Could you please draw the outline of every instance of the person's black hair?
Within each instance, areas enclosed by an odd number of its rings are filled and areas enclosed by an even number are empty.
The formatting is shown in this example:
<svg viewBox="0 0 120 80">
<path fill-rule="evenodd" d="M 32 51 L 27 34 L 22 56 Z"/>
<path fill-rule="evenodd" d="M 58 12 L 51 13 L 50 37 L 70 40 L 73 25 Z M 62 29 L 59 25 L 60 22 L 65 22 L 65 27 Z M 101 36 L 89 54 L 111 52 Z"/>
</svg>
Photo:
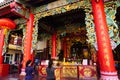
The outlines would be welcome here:
<svg viewBox="0 0 120 80">
<path fill-rule="evenodd" d="M 54 61 L 50 60 L 49 59 L 48 68 L 51 68 L 53 64 L 53 62 Z"/>
<path fill-rule="evenodd" d="M 28 67 L 28 65 L 33 61 L 29 60 L 26 62 L 26 67 Z"/>
</svg>

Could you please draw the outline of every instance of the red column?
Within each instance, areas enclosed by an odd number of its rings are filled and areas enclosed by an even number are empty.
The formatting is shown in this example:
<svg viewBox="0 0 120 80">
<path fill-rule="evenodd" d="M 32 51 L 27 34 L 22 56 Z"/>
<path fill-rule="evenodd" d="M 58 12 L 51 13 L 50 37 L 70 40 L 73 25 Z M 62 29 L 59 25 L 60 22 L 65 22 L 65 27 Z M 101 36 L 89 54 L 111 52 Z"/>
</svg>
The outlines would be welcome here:
<svg viewBox="0 0 120 80">
<path fill-rule="evenodd" d="M 97 42 L 98 48 L 99 53 L 98 54 L 100 67 L 101 75 L 101 80 L 118 80 L 117 71 L 116 73 L 113 57 L 112 50 L 110 42 L 110 38 L 108 33 L 108 29 L 105 15 L 104 10 L 103 0 L 92 0 L 92 6 L 94 18 L 95 25 L 96 31 Z"/>
<path fill-rule="evenodd" d="M 35 55 L 34 51 L 31 51 L 30 58 L 30 60 L 34 61 L 34 53 Z"/>
<path fill-rule="evenodd" d="M 2 49 L 3 51 L 4 39 L 5 35 L 4 34 L 4 29 L 0 29 L 0 64 L 4 63 L 3 62 Z"/>
<path fill-rule="evenodd" d="M 67 58 L 67 43 L 66 38 L 64 38 L 63 45 L 64 54 L 64 58 Z"/>
<path fill-rule="evenodd" d="M 52 54 L 51 56 L 54 60 L 56 57 L 56 34 L 55 32 L 52 36 Z"/>
<path fill-rule="evenodd" d="M 31 59 L 31 55 L 32 43 L 32 33 L 33 29 L 34 15 L 32 14 L 30 14 L 30 17 L 27 22 L 26 31 L 26 35 L 24 43 L 24 54 L 22 64 L 22 70 L 21 75 L 25 75 L 25 69 L 26 65 L 25 67 L 27 60 Z"/>
</svg>

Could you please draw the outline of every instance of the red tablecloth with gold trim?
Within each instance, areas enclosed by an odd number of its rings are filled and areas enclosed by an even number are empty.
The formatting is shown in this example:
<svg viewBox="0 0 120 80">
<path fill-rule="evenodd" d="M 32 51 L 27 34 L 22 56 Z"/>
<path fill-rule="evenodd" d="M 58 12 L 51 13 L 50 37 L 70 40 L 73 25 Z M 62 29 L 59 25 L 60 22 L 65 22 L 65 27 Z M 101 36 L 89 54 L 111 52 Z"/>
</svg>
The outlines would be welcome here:
<svg viewBox="0 0 120 80">
<path fill-rule="evenodd" d="M 46 67 L 48 66 L 44 65 L 40 65 L 38 69 L 39 75 L 43 77 L 42 79 L 41 77 L 41 80 L 45 80 L 44 79 L 46 76 Z M 61 80 L 60 77 L 61 77 L 60 70 L 62 68 L 58 67 L 55 69 L 55 72 L 56 80 Z"/>
<path fill-rule="evenodd" d="M 83 65 L 85 66 L 78 66 L 79 72 L 78 70 L 79 74 L 79 79 L 86 79 L 93 80 L 97 80 L 97 73 L 96 66 L 91 66 L 85 65 L 87 66 Z"/>
<path fill-rule="evenodd" d="M 73 79 L 74 80 L 78 79 L 78 66 L 76 66 L 70 65 L 72 66 L 67 65 L 66 66 L 62 66 L 61 69 L 61 79 L 64 80 L 71 78 L 70 79 L 70 80 Z"/>
<path fill-rule="evenodd" d="M 9 72 L 9 69 L 10 65 L 8 64 L 0 64 L 0 76 L 8 76 Z"/>
<path fill-rule="evenodd" d="M 69 80 L 67 79 L 74 80 L 81 80 L 86 79 L 93 80 L 97 80 L 97 73 L 96 66 L 88 65 L 64 65 L 66 66 L 57 67 L 55 71 L 56 80 L 67 80 L 65 79 Z M 38 71 L 39 69 L 39 75 L 43 77 L 41 80 L 44 80 L 46 76 L 46 66 L 44 65 L 40 65 Z"/>
</svg>

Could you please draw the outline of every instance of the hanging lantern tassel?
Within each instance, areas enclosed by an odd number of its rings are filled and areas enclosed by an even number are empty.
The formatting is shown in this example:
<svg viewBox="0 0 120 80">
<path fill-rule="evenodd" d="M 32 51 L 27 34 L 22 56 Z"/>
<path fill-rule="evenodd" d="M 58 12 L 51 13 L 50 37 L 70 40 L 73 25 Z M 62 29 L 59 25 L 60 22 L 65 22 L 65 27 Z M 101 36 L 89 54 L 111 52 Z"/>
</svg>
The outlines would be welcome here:
<svg viewBox="0 0 120 80">
<path fill-rule="evenodd" d="M 8 30 L 6 27 L 4 30 L 4 35 L 6 35 Z"/>
</svg>

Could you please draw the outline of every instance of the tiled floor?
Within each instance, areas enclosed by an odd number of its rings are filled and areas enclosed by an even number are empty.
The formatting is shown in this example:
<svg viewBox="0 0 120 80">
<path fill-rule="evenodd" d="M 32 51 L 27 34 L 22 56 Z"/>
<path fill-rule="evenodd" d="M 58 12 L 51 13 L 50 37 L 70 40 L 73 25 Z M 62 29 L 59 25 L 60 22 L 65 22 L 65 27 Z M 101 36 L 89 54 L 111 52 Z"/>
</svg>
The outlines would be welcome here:
<svg viewBox="0 0 120 80">
<path fill-rule="evenodd" d="M 0 80 L 25 80 L 25 76 L 21 76 L 19 74 L 9 74 L 8 76 L 0 77 Z M 34 80 L 46 80 L 46 78 L 44 77 L 37 76 L 37 75 L 35 76 Z M 63 79 L 63 80 L 70 80 L 70 79 Z M 74 80 L 78 80 L 78 79 L 74 79 Z M 72 80 L 73 80 L 73 79 Z"/>
<path fill-rule="evenodd" d="M 25 80 L 25 76 L 21 76 L 18 74 L 9 74 L 8 76 L 0 77 L 0 80 Z M 47 80 L 45 78 L 43 79 L 39 76 L 35 76 L 34 80 Z"/>
</svg>

